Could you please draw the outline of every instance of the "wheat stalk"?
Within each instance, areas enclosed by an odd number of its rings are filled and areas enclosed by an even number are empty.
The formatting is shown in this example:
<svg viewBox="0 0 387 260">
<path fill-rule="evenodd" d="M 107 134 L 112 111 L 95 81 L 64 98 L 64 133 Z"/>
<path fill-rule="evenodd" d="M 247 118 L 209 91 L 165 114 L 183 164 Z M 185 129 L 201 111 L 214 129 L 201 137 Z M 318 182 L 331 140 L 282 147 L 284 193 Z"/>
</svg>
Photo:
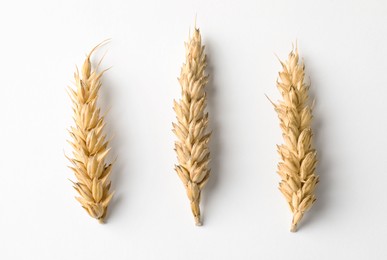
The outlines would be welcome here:
<svg viewBox="0 0 387 260">
<path fill-rule="evenodd" d="M 76 198 L 91 217 L 96 218 L 102 223 L 106 215 L 108 205 L 114 193 L 109 192 L 111 183 L 109 179 L 112 168 L 112 164 L 106 164 L 105 159 L 110 150 L 106 137 L 103 133 L 104 124 L 104 117 L 100 115 L 100 110 L 97 106 L 98 92 L 102 85 L 101 78 L 105 71 L 97 72 L 99 66 L 102 60 L 98 64 L 97 68 L 92 68 L 90 57 L 96 49 L 107 42 L 105 41 L 91 50 L 84 62 L 80 73 L 77 69 L 74 75 L 75 79 L 75 89 L 69 87 L 69 92 L 73 105 L 75 127 L 71 127 L 69 131 L 72 138 L 69 142 L 73 149 L 73 158 L 68 158 L 72 164 L 71 168 L 76 176 L 77 182 L 73 182 L 73 186 L 80 196 Z"/>
<path fill-rule="evenodd" d="M 312 118 L 312 110 L 309 101 L 309 91 L 310 85 L 305 83 L 304 78 L 305 77 L 304 64 L 299 62 L 298 50 L 296 46 L 295 51 L 291 51 L 287 61 L 281 63 L 283 71 L 279 73 L 279 79 L 276 84 L 283 98 L 278 104 L 274 104 L 274 106 L 279 118 L 284 140 L 284 144 L 278 146 L 278 152 L 282 160 L 278 165 L 278 173 L 282 179 L 279 185 L 279 189 L 285 197 L 293 214 L 291 227 L 291 231 L 295 232 L 298 224 L 307 210 L 309 210 L 315 201 L 315 188 L 319 179 L 315 172 L 317 163 L 316 152 L 312 147 L 312 132 L 311 128 Z"/>
<path fill-rule="evenodd" d="M 207 182 L 210 172 L 209 166 L 210 154 L 208 145 L 211 133 L 207 133 L 206 130 L 208 123 L 208 113 L 205 112 L 206 104 L 206 99 L 205 86 L 208 81 L 208 75 L 204 74 L 207 63 L 203 45 L 202 47 L 200 31 L 195 27 L 194 33 L 185 44 L 186 52 L 186 61 L 182 67 L 179 82 L 181 86 L 182 96 L 179 102 L 174 101 L 174 111 L 176 112 L 177 124 L 173 123 L 173 131 L 178 139 L 175 143 L 175 149 L 179 164 L 175 166 L 175 170 L 185 186 L 188 198 L 189 198 L 196 225 L 201 225 L 200 204 L 201 191 Z"/>
</svg>

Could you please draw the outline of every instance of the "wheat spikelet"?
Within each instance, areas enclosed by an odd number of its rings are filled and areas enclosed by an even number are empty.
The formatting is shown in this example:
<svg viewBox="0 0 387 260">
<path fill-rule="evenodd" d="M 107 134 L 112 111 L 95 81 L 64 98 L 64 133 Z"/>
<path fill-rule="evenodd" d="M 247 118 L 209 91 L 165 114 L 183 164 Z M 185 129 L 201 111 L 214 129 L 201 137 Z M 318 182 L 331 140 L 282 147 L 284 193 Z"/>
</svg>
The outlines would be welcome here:
<svg viewBox="0 0 387 260">
<path fill-rule="evenodd" d="M 75 79 L 75 89 L 69 87 L 69 92 L 73 105 L 75 127 L 71 127 L 69 131 L 72 138 L 69 142 L 73 149 L 73 158 L 69 158 L 72 164 L 71 168 L 76 176 L 77 182 L 73 182 L 73 186 L 80 196 L 76 198 L 91 217 L 96 218 L 102 223 L 106 215 L 107 207 L 114 194 L 109 192 L 111 183 L 109 178 L 112 168 L 112 164 L 106 164 L 105 159 L 109 152 L 107 137 L 103 134 L 104 122 L 104 117 L 100 115 L 100 110 L 97 106 L 98 91 L 101 87 L 101 78 L 105 71 L 97 72 L 98 68 L 92 68 L 90 58 L 93 53 L 105 41 L 95 47 L 87 56 L 82 67 L 81 73 L 77 70 L 74 75 Z"/>
<path fill-rule="evenodd" d="M 175 149 L 179 164 L 175 166 L 175 170 L 185 186 L 188 198 L 189 198 L 196 225 L 201 225 L 201 218 L 199 205 L 200 203 L 201 192 L 209 177 L 210 171 L 208 164 L 210 155 L 208 146 L 210 135 L 206 130 L 208 123 L 208 113 L 205 112 L 206 104 L 206 99 L 205 86 L 208 81 L 208 75 L 204 74 L 207 63 L 204 48 L 201 43 L 201 37 L 199 29 L 195 28 L 194 33 L 185 44 L 186 52 L 186 62 L 183 64 L 179 80 L 182 92 L 182 97 L 178 102 L 174 101 L 174 109 L 176 113 L 177 123 L 173 123 L 173 131 L 178 139 L 175 143 Z"/>
<path fill-rule="evenodd" d="M 284 100 L 274 105 L 279 118 L 284 140 L 284 144 L 278 146 L 278 152 L 282 160 L 278 165 L 278 173 L 282 179 L 279 185 L 279 189 L 285 197 L 293 214 L 291 229 L 292 233 L 296 231 L 297 225 L 302 218 L 305 212 L 310 209 L 315 201 L 315 187 L 318 182 L 318 177 L 315 172 L 317 162 L 315 149 L 312 148 L 312 132 L 311 128 L 312 114 L 308 93 L 310 85 L 304 82 L 305 75 L 303 62 L 299 65 L 299 59 L 297 47 L 290 53 L 287 61 L 281 63 L 283 71 L 279 73 L 279 80 L 277 80 L 277 86 Z"/>
</svg>

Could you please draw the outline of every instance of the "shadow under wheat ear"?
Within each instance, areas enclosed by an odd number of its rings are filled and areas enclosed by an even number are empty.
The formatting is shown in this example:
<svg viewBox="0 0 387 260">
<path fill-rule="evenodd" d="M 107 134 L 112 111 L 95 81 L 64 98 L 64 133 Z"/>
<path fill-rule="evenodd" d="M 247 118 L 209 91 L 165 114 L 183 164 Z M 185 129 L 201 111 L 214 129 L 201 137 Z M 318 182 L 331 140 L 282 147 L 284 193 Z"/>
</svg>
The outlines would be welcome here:
<svg viewBox="0 0 387 260">
<path fill-rule="evenodd" d="M 175 166 L 175 170 L 186 188 L 187 195 L 191 205 L 191 209 L 194 217 L 196 225 L 201 225 L 200 202 L 201 192 L 208 180 L 210 172 L 209 166 L 210 154 L 208 145 L 211 134 L 206 131 L 208 123 L 208 113 L 205 112 L 207 102 L 205 88 L 208 81 L 208 77 L 205 73 L 207 63 L 204 51 L 204 47 L 201 42 L 201 37 L 199 29 L 195 28 L 194 33 L 185 44 L 186 52 L 186 60 L 182 67 L 179 82 L 181 86 L 182 96 L 178 102 L 174 101 L 174 110 L 176 113 L 177 123 L 173 123 L 173 131 L 178 139 L 175 143 L 175 149 L 179 164 Z"/>
<path fill-rule="evenodd" d="M 297 46 L 296 49 L 290 52 L 288 60 L 284 62 L 280 61 L 283 69 L 279 74 L 279 78 L 276 85 L 284 99 L 274 106 L 280 121 L 280 126 L 283 133 L 284 144 L 278 146 L 278 152 L 282 160 L 278 165 L 278 173 L 282 179 L 279 185 L 279 189 L 285 197 L 293 214 L 293 217 L 290 230 L 295 233 L 297 226 L 306 211 L 309 210 L 315 201 L 315 188 L 319 179 L 316 173 L 316 163 L 317 165 L 316 151 L 312 146 L 312 111 L 309 99 L 309 84 L 306 84 L 304 80 L 305 75 L 304 64 L 299 62 Z"/>
<path fill-rule="evenodd" d="M 106 136 L 103 131 L 105 125 L 104 118 L 101 114 L 97 104 L 98 93 L 102 85 L 101 78 L 105 71 L 97 72 L 98 66 L 94 68 L 91 63 L 90 59 L 93 52 L 104 42 L 95 47 L 87 56 L 82 66 L 81 73 L 77 70 L 74 75 L 75 79 L 75 88 L 69 88 L 69 92 L 73 105 L 75 127 L 70 128 L 69 132 L 72 138 L 69 142 L 73 149 L 73 156 L 69 159 L 72 164 L 71 168 L 76 176 L 77 181 L 73 182 L 73 186 L 80 195 L 76 198 L 89 215 L 103 223 L 109 203 L 114 195 L 109 190 L 111 185 L 110 176 L 112 168 L 112 164 L 105 163 L 105 159 L 109 152 L 108 143 Z"/>
</svg>

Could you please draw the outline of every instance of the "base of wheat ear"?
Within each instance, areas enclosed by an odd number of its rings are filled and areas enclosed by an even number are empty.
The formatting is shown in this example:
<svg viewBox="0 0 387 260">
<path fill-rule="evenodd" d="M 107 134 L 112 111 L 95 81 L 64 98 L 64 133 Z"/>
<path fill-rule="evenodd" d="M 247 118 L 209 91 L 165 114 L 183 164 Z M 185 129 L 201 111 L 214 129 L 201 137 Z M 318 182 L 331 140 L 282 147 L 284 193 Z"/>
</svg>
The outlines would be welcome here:
<svg viewBox="0 0 387 260">
<path fill-rule="evenodd" d="M 69 92 L 73 105 L 75 126 L 70 128 L 69 132 L 72 138 L 69 142 L 73 149 L 73 156 L 69 159 L 72 164 L 70 167 L 76 176 L 77 181 L 73 182 L 73 186 L 80 195 L 76 198 L 89 215 L 102 223 L 106 215 L 107 209 L 113 195 L 109 190 L 111 185 L 109 178 L 112 170 L 112 164 L 106 164 L 105 159 L 110 150 L 106 137 L 103 133 L 104 124 L 104 117 L 100 115 L 100 110 L 97 105 L 98 92 L 102 85 L 101 78 L 105 71 L 97 72 L 100 62 L 96 68 L 93 68 L 90 59 L 94 51 L 101 45 L 106 43 L 106 41 L 97 46 L 88 54 L 80 72 L 77 70 L 74 75 L 75 79 L 75 88 L 69 87 Z"/>
<path fill-rule="evenodd" d="M 305 67 L 303 63 L 299 63 L 298 49 L 296 48 L 289 55 L 288 60 L 284 62 L 280 61 L 283 69 L 279 74 L 279 78 L 276 84 L 283 98 L 278 104 L 274 104 L 274 106 L 279 118 L 284 140 L 284 144 L 278 146 L 278 152 L 282 160 L 278 165 L 278 173 L 282 179 L 279 185 L 279 189 L 285 197 L 293 214 L 293 217 L 290 230 L 295 233 L 297 226 L 306 211 L 309 210 L 316 200 L 315 193 L 315 188 L 320 178 L 316 174 L 316 167 L 317 161 L 316 154 L 316 150 L 312 148 L 312 111 L 308 93 L 310 85 L 305 83 Z"/>
<path fill-rule="evenodd" d="M 194 33 L 185 44 L 186 50 L 186 60 L 182 67 L 179 81 L 181 86 L 182 96 L 178 102 L 174 101 L 174 109 L 176 113 L 177 123 L 173 123 L 173 131 L 178 139 L 175 143 L 175 149 L 179 164 L 175 166 L 175 170 L 183 183 L 185 187 L 195 221 L 195 225 L 201 225 L 200 202 L 201 192 L 208 180 L 210 172 L 209 166 L 210 154 L 208 145 L 211 134 L 206 132 L 208 121 L 208 113 L 205 112 L 206 106 L 206 98 L 205 87 L 208 81 L 208 77 L 205 73 L 207 63 L 204 51 L 204 47 L 201 42 L 201 37 L 199 29 L 195 28 Z"/>
</svg>

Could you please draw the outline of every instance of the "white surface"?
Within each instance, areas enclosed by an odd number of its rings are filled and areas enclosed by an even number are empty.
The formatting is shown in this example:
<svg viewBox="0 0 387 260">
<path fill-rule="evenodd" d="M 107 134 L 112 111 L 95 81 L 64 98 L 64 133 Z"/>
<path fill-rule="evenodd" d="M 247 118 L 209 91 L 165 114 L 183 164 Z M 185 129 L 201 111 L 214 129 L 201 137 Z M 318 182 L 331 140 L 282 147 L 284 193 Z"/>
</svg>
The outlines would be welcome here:
<svg viewBox="0 0 387 260">
<path fill-rule="evenodd" d="M 142 1 L 13 1 L 3 2 L 0 9 L 1 43 L 0 73 L 1 77 L 1 168 L 0 259 L 94 259 L 346 259 L 386 259 L 387 211 L 387 138 L 387 89 L 386 85 L 387 57 L 386 17 L 387 5 L 385 1 L 151 1 Z M 97 59 L 108 49 L 103 67 L 113 66 L 104 78 L 101 106 L 112 107 L 107 118 L 109 135 L 116 135 L 111 147 L 118 160 L 113 173 L 113 187 L 116 192 L 107 225 L 101 225 L 89 217 L 72 197 L 76 194 L 67 178 L 74 179 L 62 151 L 69 152 L 67 128 L 73 123 L 70 100 L 65 92 L 66 85 L 71 84 L 75 65 L 81 65 L 86 53 L 97 43 L 111 37 L 113 42 L 97 53 Z M 296 38 L 312 84 L 312 92 L 317 101 L 315 112 L 315 133 L 320 162 L 318 170 L 321 180 L 318 190 L 318 201 L 302 222 L 298 233 L 289 233 L 291 216 L 284 199 L 277 188 L 279 177 L 275 174 L 278 158 L 275 145 L 282 142 L 276 114 L 263 93 L 276 100 L 280 97 L 274 85 L 280 66 L 274 54 L 285 59 Z M 204 227 L 195 227 L 183 186 L 173 170 L 175 159 L 171 123 L 174 119 L 172 100 L 179 97 L 180 91 L 177 80 L 184 57 L 184 44 L 196 12 L 209 59 L 209 108 L 213 137 L 211 145 L 213 174 L 203 196 Z"/>
</svg>

